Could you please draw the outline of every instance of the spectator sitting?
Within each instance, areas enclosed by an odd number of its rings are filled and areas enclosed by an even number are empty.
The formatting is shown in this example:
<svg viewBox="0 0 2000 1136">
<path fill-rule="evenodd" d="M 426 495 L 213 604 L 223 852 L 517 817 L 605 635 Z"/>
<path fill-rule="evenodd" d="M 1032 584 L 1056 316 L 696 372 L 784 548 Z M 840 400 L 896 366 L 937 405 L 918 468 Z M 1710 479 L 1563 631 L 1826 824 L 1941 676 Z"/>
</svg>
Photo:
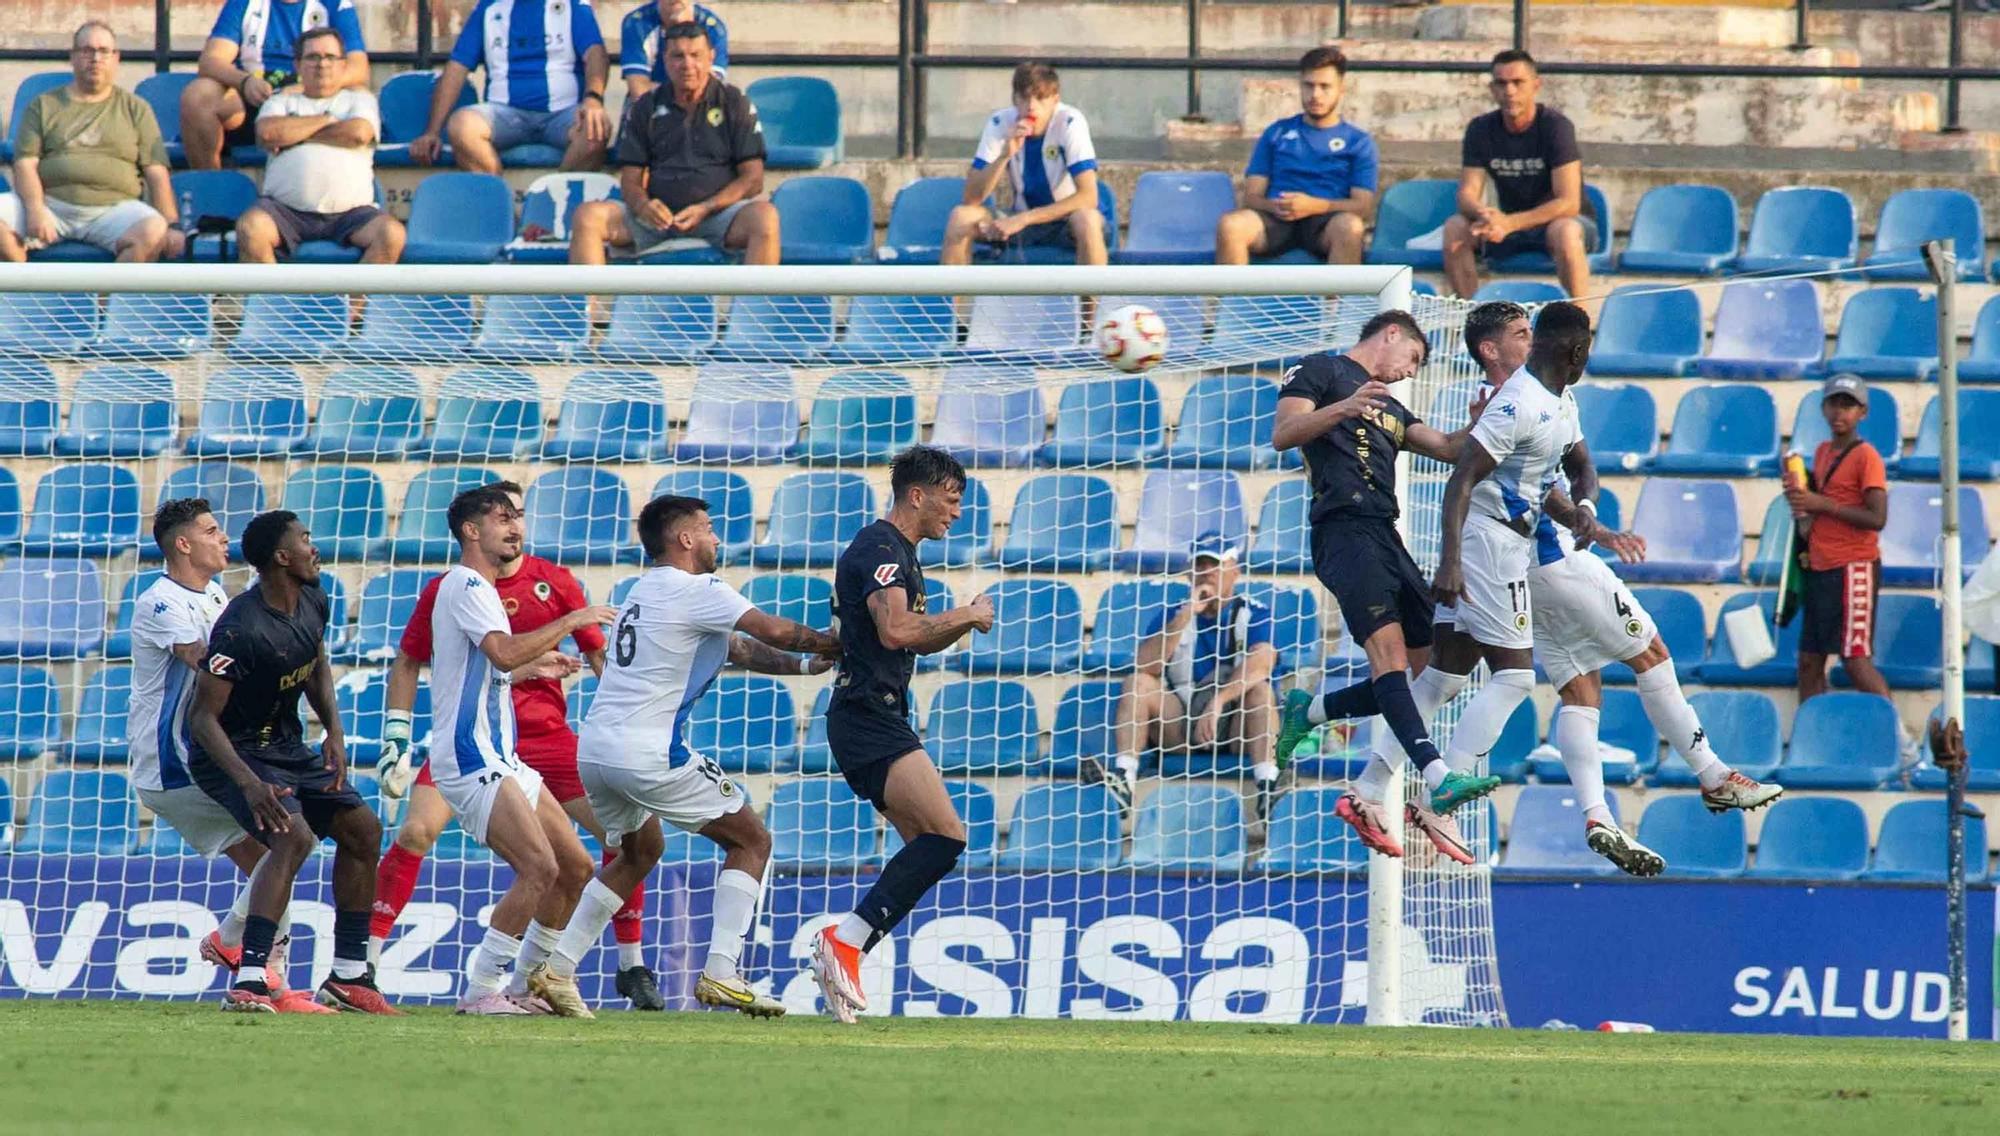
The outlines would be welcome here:
<svg viewBox="0 0 2000 1136">
<path fill-rule="evenodd" d="M 1571 297 L 1585 297 L 1590 283 L 1588 256 L 1600 241 L 1595 220 L 1584 213 L 1581 155 L 1572 122 L 1559 111 L 1536 103 L 1541 84 L 1535 60 L 1524 50 L 1506 50 L 1493 57 L 1489 87 L 1499 109 L 1472 119 L 1463 137 L 1457 214 L 1446 222 L 1443 237 L 1444 272 L 1457 295 L 1470 298 L 1478 289 L 1478 258 L 1493 259 L 1526 252 L 1546 251 L 1552 258 L 1559 281 Z M 1498 206 L 1486 205 L 1485 187 L 1490 177 Z"/>
<path fill-rule="evenodd" d="M 668 81 L 628 105 L 617 152 L 622 200 L 579 205 L 571 221 L 570 262 L 603 265 L 608 245 L 641 251 L 676 237 L 700 239 L 719 249 L 743 249 L 746 264 L 778 264 L 780 249 L 780 216 L 769 202 L 755 199 L 762 193 L 766 153 L 761 125 L 747 96 L 712 73 L 712 47 L 702 28 L 691 21 L 667 27 L 664 37 Z"/>
<path fill-rule="evenodd" d="M 4 220 L 0 220 L 0 261 L 18 263 L 26 261 L 26 247 L 18 233 Z M 4 212 L 12 214 L 18 207 L 18 199 L 10 194 L 0 196 L 0 200 L 6 200 L 10 203 Z"/>
<path fill-rule="evenodd" d="M 1337 47 L 1317 47 L 1301 58 L 1299 86 L 1302 114 L 1272 123 L 1261 135 L 1244 174 L 1243 207 L 1224 215 L 1217 224 L 1215 261 L 1219 264 L 1248 264 L 1252 255 L 1272 257 L 1297 247 L 1332 264 L 1358 264 L 1362 259 L 1367 221 L 1375 208 L 1378 177 L 1378 150 L 1371 135 L 1339 117 L 1347 60 Z"/>
<path fill-rule="evenodd" d="M 713 72 L 726 76 L 729 59 L 728 27 L 712 10 L 691 0 L 648 0 L 624 16 L 620 31 L 621 71 L 627 85 L 626 100 L 628 105 L 656 86 L 667 82 L 663 45 L 665 29 L 684 22 L 697 23 L 709 41 L 714 53 Z"/>
<path fill-rule="evenodd" d="M 610 125 L 603 98 L 609 72 L 608 57 L 590 0 L 478 0 L 433 91 L 428 127 L 410 146 L 411 159 L 425 166 L 437 160 L 441 128 L 447 130 L 458 168 L 495 175 L 501 171 L 500 150 L 536 142 L 565 150 L 559 167 L 564 171 L 601 169 L 609 141 Z M 453 111 L 470 71 L 483 65 L 486 71 L 485 102 Z"/>
<path fill-rule="evenodd" d="M 120 58 L 115 36 L 106 24 L 92 19 L 79 27 L 72 40 L 72 83 L 40 95 L 22 112 L 13 167 L 16 193 L 22 208 L 21 234 L 38 247 L 69 239 L 106 249 L 123 262 L 144 262 L 182 254 L 185 236 L 173 225 L 178 219 L 164 141 L 152 109 L 145 101 L 113 84 Z M 142 188 L 152 203 L 140 199 Z"/>
<path fill-rule="evenodd" d="M 373 153 L 380 127 L 377 101 L 368 91 L 341 87 L 345 65 L 338 32 L 317 27 L 298 42 L 301 87 L 284 90 L 263 104 L 256 125 L 259 144 L 271 152 L 258 201 L 241 215 L 235 228 L 241 261 L 271 263 L 279 250 L 290 256 L 304 242 L 319 240 L 350 244 L 362 250 L 364 263 L 396 263 L 404 246 L 405 228 L 374 202 Z"/>
<path fill-rule="evenodd" d="M 336 86 L 368 88 L 369 64 L 354 0 L 227 0 L 200 55 L 197 78 L 189 83 L 181 95 L 182 142 L 190 169 L 220 169 L 225 146 L 257 145 L 255 114 L 274 92 L 299 81 L 292 67 L 303 36 L 314 27 L 329 27 L 339 33 L 347 64 Z"/>
<path fill-rule="evenodd" d="M 1830 430 L 1829 440 L 1820 443 L 1812 459 L 1812 488 L 1787 477 L 1784 490 L 1796 522 L 1806 535 L 1807 567 L 1802 579 L 1802 617 L 1798 662 L 1798 695 L 1801 702 L 1825 691 L 1828 656 L 1840 658 L 1854 689 L 1889 697 L 1888 685 L 1871 659 L 1880 568 L 1879 532 L 1887 523 L 1886 471 L 1883 456 L 1857 432 L 1869 406 L 1865 384 L 1854 374 L 1837 374 L 1822 384 L 1822 411 Z"/>
<path fill-rule="evenodd" d="M 1128 806 L 1137 779 L 1140 753 L 1152 749 L 1186 752 L 1232 743 L 1251 752 L 1262 807 L 1278 775 L 1271 748 L 1276 734 L 1275 702 L 1270 680 L 1276 661 L 1273 612 L 1263 601 L 1238 593 L 1239 551 L 1230 539 L 1211 531 L 1193 543 L 1189 600 L 1176 612 L 1161 612 L 1137 647 L 1134 671 L 1124 682 L 1115 717 L 1116 775 L 1088 761 L 1084 776 L 1100 778 Z"/>
<path fill-rule="evenodd" d="M 950 214 L 942 241 L 940 264 L 969 264 L 975 239 L 995 243 L 1016 242 L 1023 246 L 1059 245 L 1073 249 L 1077 264 L 1102 265 L 1108 262 L 1105 223 L 1099 204 L 1097 161 L 1086 120 L 1080 111 L 1061 102 L 1059 77 L 1053 66 L 1026 61 L 1015 68 L 1012 79 L 1013 104 L 991 115 L 975 150 L 961 203 Z M 996 214 L 984 205 L 1005 171 L 1013 190 L 1007 214 Z"/>
</svg>

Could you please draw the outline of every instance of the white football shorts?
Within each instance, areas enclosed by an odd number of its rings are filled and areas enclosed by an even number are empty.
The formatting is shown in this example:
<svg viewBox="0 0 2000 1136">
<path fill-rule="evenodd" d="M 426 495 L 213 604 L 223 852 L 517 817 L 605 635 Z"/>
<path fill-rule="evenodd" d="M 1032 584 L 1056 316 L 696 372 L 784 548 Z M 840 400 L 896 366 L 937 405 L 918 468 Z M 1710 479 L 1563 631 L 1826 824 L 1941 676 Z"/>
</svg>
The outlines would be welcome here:
<svg viewBox="0 0 2000 1136">
<path fill-rule="evenodd" d="M 1571 551 L 1560 561 L 1535 568 L 1529 573 L 1535 652 L 1551 684 L 1559 690 L 1575 678 L 1636 656 L 1650 644 L 1657 633 L 1653 620 L 1607 563 L 1591 551 Z"/>
<path fill-rule="evenodd" d="M 625 835 L 639 830 L 653 816 L 693 834 L 712 822 L 744 807 L 744 792 L 710 760 L 698 755 L 678 767 L 637 769 L 619 765 L 600 764 L 580 757 L 578 767 L 580 780 L 609 845 L 615 847 Z"/>
<path fill-rule="evenodd" d="M 1535 617 L 1531 613 L 1528 574 L 1535 557 L 1534 540 L 1491 518 L 1476 514 L 1467 518 L 1461 545 L 1462 594 L 1451 616 L 1457 628 L 1485 647 L 1527 649 L 1533 646 Z"/>
<path fill-rule="evenodd" d="M 190 785 L 172 789 L 138 789 L 138 798 L 158 819 L 172 826 L 189 845 L 202 856 L 213 859 L 237 843 L 250 838 L 226 809 L 197 786 Z"/>
<path fill-rule="evenodd" d="M 531 809 L 537 808 L 543 785 L 541 774 L 518 762 L 510 768 L 491 768 L 447 779 L 437 777 L 435 786 L 451 808 L 464 831 L 477 843 L 487 847 L 487 826 L 501 786 L 510 781 L 517 785 Z"/>
</svg>

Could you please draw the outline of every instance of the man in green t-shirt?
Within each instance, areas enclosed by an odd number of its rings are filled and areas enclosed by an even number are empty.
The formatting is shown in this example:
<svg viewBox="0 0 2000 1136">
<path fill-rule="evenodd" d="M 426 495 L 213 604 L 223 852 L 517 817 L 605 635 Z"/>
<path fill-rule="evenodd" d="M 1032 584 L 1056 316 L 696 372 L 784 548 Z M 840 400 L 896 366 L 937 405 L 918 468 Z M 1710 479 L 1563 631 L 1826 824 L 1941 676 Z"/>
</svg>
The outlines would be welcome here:
<svg viewBox="0 0 2000 1136">
<path fill-rule="evenodd" d="M 103 248 L 127 263 L 179 256 L 183 247 L 163 137 L 150 106 L 135 95 L 114 85 L 120 52 L 110 27 L 94 20 L 81 25 L 72 39 L 72 83 L 36 98 L 21 114 L 13 171 L 22 214 L 22 232 L 34 248 L 69 239 Z"/>
</svg>

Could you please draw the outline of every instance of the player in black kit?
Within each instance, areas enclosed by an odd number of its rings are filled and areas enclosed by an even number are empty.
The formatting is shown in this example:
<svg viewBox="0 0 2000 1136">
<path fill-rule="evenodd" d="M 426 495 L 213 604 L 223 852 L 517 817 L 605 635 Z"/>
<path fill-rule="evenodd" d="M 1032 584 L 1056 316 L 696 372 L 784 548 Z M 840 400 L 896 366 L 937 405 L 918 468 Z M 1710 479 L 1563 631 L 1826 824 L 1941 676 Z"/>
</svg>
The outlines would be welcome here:
<svg viewBox="0 0 2000 1136">
<path fill-rule="evenodd" d="M 990 631 L 995 617 L 991 598 L 984 594 L 949 612 L 928 614 L 917 546 L 922 540 L 942 538 L 958 518 L 967 477 L 959 462 L 943 450 L 917 445 L 901 453 L 892 464 L 892 505 L 887 517 L 862 528 L 838 560 L 833 598 L 834 618 L 843 651 L 825 719 L 828 745 L 850 788 L 888 818 L 905 842 L 852 913 L 820 934 L 814 945 L 813 968 L 830 1014 L 848 1024 L 867 1006 L 860 979 L 860 958 L 902 920 L 931 887 L 952 870 L 965 847 L 965 832 L 940 776 L 910 724 L 909 684 L 917 655 L 943 651 L 971 630 Z"/>
<path fill-rule="evenodd" d="M 212 629 L 190 716 L 191 770 L 194 780 L 268 850 L 255 868 L 237 982 L 223 1004 L 229 1011 L 274 1012 L 265 966 L 298 870 L 322 837 L 334 839 L 333 886 L 335 909 L 333 971 L 318 992 L 318 1002 L 335 1010 L 397 1014 L 377 990 L 367 964 L 367 937 L 381 837 L 380 821 L 347 780 L 344 740 L 323 642 L 330 604 L 320 586 L 319 554 L 295 513 L 274 510 L 254 517 L 241 538 L 245 559 L 257 570 L 258 580 L 225 608 Z M 298 702 L 303 693 L 327 731 L 319 755 L 305 745 Z"/>
<path fill-rule="evenodd" d="M 1284 763 L 1312 725 L 1330 720 L 1383 715 L 1401 745 L 1425 776 L 1433 812 L 1446 813 L 1497 788 L 1498 779 L 1450 772 L 1430 738 L 1410 681 L 1410 672 L 1423 670 L 1432 638 L 1433 603 L 1428 585 L 1397 533 L 1396 458 L 1402 449 L 1454 464 L 1469 429 L 1448 435 L 1426 425 L 1389 392 L 1388 384 L 1413 377 L 1427 358 L 1429 345 L 1415 319 L 1405 311 L 1389 309 L 1365 323 L 1358 343 L 1345 354 L 1320 353 L 1305 358 L 1287 374 L 1279 396 L 1272 442 L 1277 451 L 1301 447 L 1314 494 L 1310 515 L 1315 572 L 1338 602 L 1348 634 L 1366 650 L 1372 679 L 1316 698 L 1297 690 L 1288 697 L 1278 747 L 1279 760 Z M 1385 816 L 1350 817 L 1350 793 L 1336 807 L 1372 848 L 1387 837 Z"/>
</svg>

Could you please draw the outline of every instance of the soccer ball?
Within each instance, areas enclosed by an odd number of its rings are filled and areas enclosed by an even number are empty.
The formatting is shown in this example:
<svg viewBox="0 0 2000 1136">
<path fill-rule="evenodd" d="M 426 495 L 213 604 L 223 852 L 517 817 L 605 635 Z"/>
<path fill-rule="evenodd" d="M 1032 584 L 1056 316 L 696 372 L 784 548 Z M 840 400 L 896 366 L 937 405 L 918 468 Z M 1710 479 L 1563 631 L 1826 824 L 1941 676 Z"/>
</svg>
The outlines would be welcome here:
<svg viewBox="0 0 2000 1136">
<path fill-rule="evenodd" d="M 1165 324 L 1155 311 L 1145 306 L 1133 304 L 1119 307 L 1103 315 L 1095 328 L 1094 346 L 1106 363 L 1119 370 L 1130 373 L 1142 372 L 1159 363 L 1164 357 L 1168 347 L 1168 333 Z"/>
</svg>

